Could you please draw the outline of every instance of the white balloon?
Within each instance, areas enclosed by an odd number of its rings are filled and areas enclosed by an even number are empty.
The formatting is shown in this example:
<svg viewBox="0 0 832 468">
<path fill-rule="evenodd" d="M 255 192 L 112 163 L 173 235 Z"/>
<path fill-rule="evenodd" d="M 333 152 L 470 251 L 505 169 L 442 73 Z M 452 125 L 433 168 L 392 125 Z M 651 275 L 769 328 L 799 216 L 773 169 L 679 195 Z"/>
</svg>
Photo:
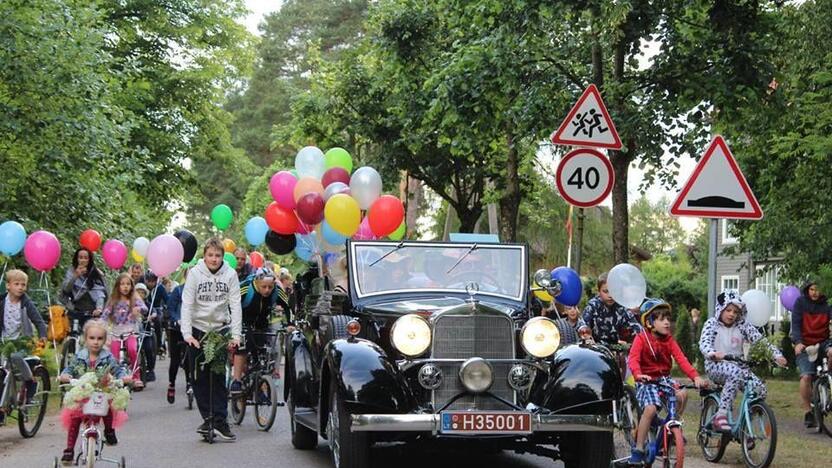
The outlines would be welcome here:
<svg viewBox="0 0 832 468">
<path fill-rule="evenodd" d="M 373 167 L 365 166 L 356 170 L 351 177 L 350 184 L 350 188 L 351 194 L 359 204 L 360 207 L 363 211 L 369 209 L 373 202 L 380 196 L 382 189 L 382 181 L 378 172 Z"/>
<path fill-rule="evenodd" d="M 756 327 L 761 327 L 765 325 L 769 322 L 773 309 L 771 300 L 763 291 L 752 289 L 742 294 L 741 299 L 745 304 L 747 312 L 746 320 Z"/>
<path fill-rule="evenodd" d="M 607 284 L 610 295 L 616 302 L 628 309 L 639 307 L 646 296 L 646 291 L 647 287 L 645 278 L 637 267 L 627 263 L 623 263 L 615 266 L 609 272 L 607 276 Z"/>
<path fill-rule="evenodd" d="M 333 195 L 340 193 L 350 194 L 350 188 L 345 183 L 336 181 L 328 185 L 324 191 L 323 197 L 325 202 L 329 200 Z"/>
<path fill-rule="evenodd" d="M 145 257 L 147 253 L 150 244 L 150 240 L 145 237 L 139 237 L 134 240 L 133 244 L 133 248 L 140 256 Z"/>
<path fill-rule="evenodd" d="M 314 146 L 308 146 L 301 149 L 297 154 L 295 160 L 295 168 L 298 173 L 298 179 L 305 177 L 311 177 L 320 180 L 326 170 L 326 163 L 324 153 L 318 148 Z"/>
</svg>

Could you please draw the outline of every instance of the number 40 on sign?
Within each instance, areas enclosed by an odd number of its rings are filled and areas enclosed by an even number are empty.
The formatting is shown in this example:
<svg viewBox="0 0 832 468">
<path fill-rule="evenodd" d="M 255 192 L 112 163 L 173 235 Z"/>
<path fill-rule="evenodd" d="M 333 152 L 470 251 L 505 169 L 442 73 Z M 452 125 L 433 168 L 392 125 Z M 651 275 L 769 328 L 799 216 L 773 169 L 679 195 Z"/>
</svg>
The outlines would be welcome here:
<svg viewBox="0 0 832 468">
<path fill-rule="evenodd" d="M 579 207 L 590 207 L 598 205 L 610 194 L 614 181 L 614 173 L 610 161 L 598 151 L 586 148 L 581 148 L 569 152 L 561 161 L 557 168 L 556 181 L 558 189 L 562 197 L 570 204 Z"/>
</svg>

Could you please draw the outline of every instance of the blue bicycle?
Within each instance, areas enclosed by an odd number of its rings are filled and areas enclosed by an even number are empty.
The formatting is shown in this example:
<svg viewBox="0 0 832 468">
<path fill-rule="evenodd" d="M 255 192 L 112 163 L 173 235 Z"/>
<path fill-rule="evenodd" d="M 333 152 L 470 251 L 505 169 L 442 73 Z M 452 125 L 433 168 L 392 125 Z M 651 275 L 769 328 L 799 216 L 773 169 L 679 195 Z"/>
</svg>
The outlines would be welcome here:
<svg viewBox="0 0 832 468">
<path fill-rule="evenodd" d="M 721 459 L 729 442 L 735 441 L 741 445 L 743 456 L 746 466 L 756 468 L 769 467 L 774 458 L 777 440 L 777 428 L 774 412 L 755 391 L 750 380 L 745 382 L 743 396 L 735 416 L 732 407 L 729 411 L 728 418 L 731 430 L 723 432 L 713 429 L 712 422 L 719 406 L 721 387 L 701 391 L 703 398 L 698 435 L 698 442 L 707 461 L 715 463 Z M 737 356 L 727 356 L 723 359 L 752 367 L 760 363 L 755 361 L 747 361 Z"/>
</svg>

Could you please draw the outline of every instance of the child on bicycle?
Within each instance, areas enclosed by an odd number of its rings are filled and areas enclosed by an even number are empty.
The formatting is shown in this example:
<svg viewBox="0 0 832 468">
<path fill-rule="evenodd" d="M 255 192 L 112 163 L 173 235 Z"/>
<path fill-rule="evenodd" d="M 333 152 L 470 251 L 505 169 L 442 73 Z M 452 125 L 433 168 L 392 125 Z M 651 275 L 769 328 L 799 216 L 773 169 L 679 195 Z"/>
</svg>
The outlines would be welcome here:
<svg viewBox="0 0 832 468">
<path fill-rule="evenodd" d="M 258 346 L 262 346 L 264 342 L 262 335 L 258 337 L 255 332 L 268 332 L 271 312 L 276 303 L 277 297 L 275 290 L 277 280 L 273 271 L 266 268 L 259 268 L 255 273 L 244 280 L 240 286 L 243 325 L 245 339 L 243 345 L 238 348 L 234 355 L 232 372 L 233 380 L 230 387 L 231 394 L 239 394 L 242 390 L 241 380 L 247 369 L 247 356 L 250 347 L 253 351 Z"/>
<path fill-rule="evenodd" d="M 103 320 L 93 319 L 86 322 L 83 329 L 85 347 L 78 352 L 75 357 L 60 374 L 59 381 L 63 383 L 68 383 L 74 378 L 78 378 L 87 372 L 108 370 L 113 377 L 121 380 L 126 384 L 133 382 L 125 368 L 121 367 L 105 345 L 107 338 L 107 325 Z M 81 423 L 83 419 L 81 415 L 71 415 L 64 423 L 68 431 L 67 436 L 67 446 L 64 450 L 61 460 L 66 464 L 74 462 L 74 449 L 79 433 Z M 103 418 L 105 429 L 104 433 L 105 441 L 108 445 L 116 445 L 118 441 L 116 436 L 112 412 Z"/>
<path fill-rule="evenodd" d="M 712 424 L 715 431 L 730 431 L 731 427 L 727 418 L 728 412 L 738 391 L 749 378 L 752 382 L 758 395 L 764 399 L 766 395 L 766 386 L 744 363 L 724 361 L 726 356 L 743 356 L 743 343 L 753 344 L 764 338 L 753 325 L 745 321 L 745 306 L 739 295 L 734 291 L 725 291 L 718 296 L 714 316 L 706 321 L 699 341 L 700 350 L 705 359 L 705 369 L 710 379 L 717 384 L 722 384 L 719 407 Z M 769 343 L 768 347 L 773 354 L 778 365 L 785 366 L 786 361 L 781 352 L 774 346 Z"/>
<path fill-rule="evenodd" d="M 662 405 L 658 385 L 647 382 L 656 381 L 676 388 L 676 382 L 669 376 L 674 360 L 684 373 L 693 380 L 697 387 L 707 386 L 707 382 L 699 376 L 696 370 L 690 363 L 671 334 L 670 326 L 671 306 L 661 299 L 647 299 L 640 308 L 641 324 L 645 330 L 635 336 L 629 355 L 629 366 L 638 383 L 636 397 L 643 411 L 637 430 L 636 446 L 632 448 L 632 452 L 629 461 L 629 465 L 642 465 L 645 458 L 645 445 L 652 422 Z M 686 401 L 686 394 L 684 390 L 676 389 L 677 414 L 683 414 Z"/>
<path fill-rule="evenodd" d="M 111 333 L 116 337 L 125 334 L 138 332 L 143 314 L 147 312 L 147 307 L 136 291 L 132 278 L 129 273 L 121 273 L 118 277 L 103 312 L 102 319 L 111 326 Z M 145 385 L 140 379 L 140 370 L 136 364 L 138 357 L 138 341 L 136 335 L 129 335 L 126 340 L 126 344 L 130 367 L 135 370 L 132 374 L 135 388 L 140 389 Z M 121 340 L 113 338 L 110 348 L 113 356 L 118 356 L 122 344 Z"/>
<path fill-rule="evenodd" d="M 33 302 L 26 293 L 28 285 L 28 275 L 21 270 L 13 269 L 6 272 L 5 278 L 7 293 L 0 295 L 0 338 L 13 340 L 23 337 L 33 337 L 35 330 L 41 342 L 46 339 L 46 325 Z M 30 399 L 36 389 L 36 385 L 30 368 L 25 359 L 27 357 L 21 352 L 16 352 L 9 355 L 9 360 L 14 370 L 18 372 L 27 389 L 27 399 Z M 4 425 L 5 419 L 4 410 L 0 407 L 0 425 Z M 3 382 L 0 380 L 0 396 L 3 391 Z"/>
</svg>

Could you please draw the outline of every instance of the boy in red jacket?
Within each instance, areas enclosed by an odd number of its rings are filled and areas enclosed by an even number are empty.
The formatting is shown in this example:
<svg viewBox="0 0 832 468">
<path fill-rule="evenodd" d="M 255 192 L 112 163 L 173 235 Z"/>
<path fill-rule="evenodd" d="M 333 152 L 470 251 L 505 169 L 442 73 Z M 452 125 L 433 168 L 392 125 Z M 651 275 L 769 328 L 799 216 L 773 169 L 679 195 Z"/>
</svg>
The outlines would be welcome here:
<svg viewBox="0 0 832 468">
<path fill-rule="evenodd" d="M 643 383 L 650 381 L 659 381 L 667 385 L 676 386 L 676 382 L 669 377 L 674 359 L 688 377 L 692 379 L 697 387 L 707 386 L 706 381 L 700 377 L 695 369 L 690 363 L 671 334 L 670 328 L 671 306 L 660 299 L 647 299 L 641 307 L 641 322 L 645 331 L 637 335 L 632 345 L 629 355 L 629 366 L 638 383 L 636 396 L 643 411 L 637 430 L 637 440 L 629 461 L 629 465 L 642 465 L 645 457 L 644 449 L 651 423 L 662 406 L 658 385 Z M 683 414 L 686 401 L 686 391 L 676 389 L 677 414 Z"/>
</svg>

